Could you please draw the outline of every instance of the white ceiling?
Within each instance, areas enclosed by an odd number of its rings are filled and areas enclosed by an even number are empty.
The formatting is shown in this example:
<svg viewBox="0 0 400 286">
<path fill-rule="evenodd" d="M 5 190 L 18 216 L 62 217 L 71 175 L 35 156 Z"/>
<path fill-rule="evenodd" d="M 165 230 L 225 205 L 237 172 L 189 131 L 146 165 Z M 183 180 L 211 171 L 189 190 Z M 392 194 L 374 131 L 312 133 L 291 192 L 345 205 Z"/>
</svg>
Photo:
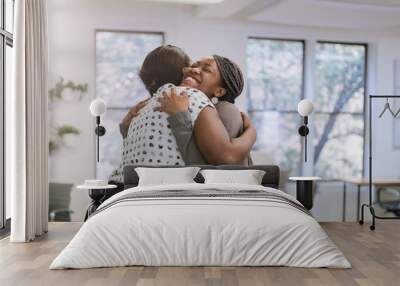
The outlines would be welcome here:
<svg viewBox="0 0 400 286">
<path fill-rule="evenodd" d="M 161 2 L 179 4 L 198 5 L 202 5 L 219 3 L 225 1 L 223 0 L 141 0 L 144 2 Z"/>
<path fill-rule="evenodd" d="M 227 19 L 232 18 L 268 23 L 291 25 L 310 27 L 335 28 L 345 28 L 367 30 L 382 30 L 387 29 L 400 28 L 400 0 L 225 0 L 216 4 L 202 5 L 197 7 L 197 15 L 201 17 L 206 17 Z"/>
<path fill-rule="evenodd" d="M 383 5 L 390 6 L 400 6 L 400 1 L 398 0 L 327 0 L 325 1 L 337 2 L 350 3 L 355 4 L 370 5 L 385 6 Z"/>
</svg>

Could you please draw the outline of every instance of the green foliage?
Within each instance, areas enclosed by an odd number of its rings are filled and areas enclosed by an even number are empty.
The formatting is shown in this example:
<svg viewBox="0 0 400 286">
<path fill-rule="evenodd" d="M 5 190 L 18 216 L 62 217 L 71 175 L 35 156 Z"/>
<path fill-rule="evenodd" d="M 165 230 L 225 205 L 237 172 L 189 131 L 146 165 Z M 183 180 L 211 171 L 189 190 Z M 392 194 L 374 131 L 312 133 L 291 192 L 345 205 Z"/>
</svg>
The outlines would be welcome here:
<svg viewBox="0 0 400 286">
<path fill-rule="evenodd" d="M 56 83 L 55 87 L 49 90 L 49 98 L 50 102 L 57 100 L 63 100 L 63 95 L 66 90 L 70 90 L 78 93 L 78 100 L 80 100 L 84 94 L 88 91 L 88 83 L 82 84 L 77 84 L 71 81 L 64 82 L 64 80 L 61 76 L 59 82 Z M 54 152 L 64 145 L 64 139 L 65 135 L 79 135 L 80 133 L 79 129 L 70 125 L 66 124 L 56 127 L 52 127 L 50 136 L 49 145 L 49 152 L 51 156 Z"/>
<path fill-rule="evenodd" d="M 87 83 L 83 84 L 75 84 L 74 82 L 70 81 L 65 82 L 63 77 L 60 77 L 60 81 L 56 83 L 55 87 L 49 90 L 49 95 L 50 101 L 52 101 L 56 99 L 62 99 L 63 97 L 63 92 L 68 89 L 72 91 L 75 91 L 79 93 L 79 99 L 81 99 L 82 95 L 88 91 L 88 85 Z"/>
<path fill-rule="evenodd" d="M 58 144 L 52 140 L 49 140 L 49 153 L 51 154 L 58 148 Z"/>
<path fill-rule="evenodd" d="M 73 126 L 69 125 L 63 125 L 52 129 L 52 135 L 50 140 L 49 141 L 49 153 L 52 154 L 64 144 L 63 140 L 65 135 L 79 135 L 80 133 L 79 129 Z"/>
<path fill-rule="evenodd" d="M 80 132 L 76 127 L 68 125 L 63 125 L 63 126 L 56 128 L 57 132 L 57 135 L 62 138 L 65 135 L 69 134 L 73 134 L 77 135 L 81 133 Z"/>
</svg>

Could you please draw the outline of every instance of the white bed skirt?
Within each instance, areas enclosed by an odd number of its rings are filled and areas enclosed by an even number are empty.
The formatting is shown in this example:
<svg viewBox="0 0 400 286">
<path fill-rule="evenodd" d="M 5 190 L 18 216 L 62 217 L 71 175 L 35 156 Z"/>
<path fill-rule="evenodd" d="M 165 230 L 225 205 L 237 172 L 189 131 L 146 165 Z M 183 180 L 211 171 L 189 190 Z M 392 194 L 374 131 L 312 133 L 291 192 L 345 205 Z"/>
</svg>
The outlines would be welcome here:
<svg viewBox="0 0 400 286">
<path fill-rule="evenodd" d="M 194 198 L 172 199 L 152 199 L 136 201 L 123 201 L 110 207 L 90 218 L 82 227 L 70 243 L 52 263 L 49 269 L 105 267 L 136 265 L 155 266 L 280 266 L 350 268 L 350 264 L 341 252 L 330 239 L 314 218 L 289 205 L 275 202 L 254 199 L 210 198 Z M 274 189 L 256 186 L 187 184 L 151 187 L 136 187 L 118 194 L 106 201 L 101 207 L 109 205 L 120 197 L 131 192 L 151 190 L 197 190 L 202 190 L 206 188 L 263 190 L 294 199 L 288 195 Z"/>
</svg>

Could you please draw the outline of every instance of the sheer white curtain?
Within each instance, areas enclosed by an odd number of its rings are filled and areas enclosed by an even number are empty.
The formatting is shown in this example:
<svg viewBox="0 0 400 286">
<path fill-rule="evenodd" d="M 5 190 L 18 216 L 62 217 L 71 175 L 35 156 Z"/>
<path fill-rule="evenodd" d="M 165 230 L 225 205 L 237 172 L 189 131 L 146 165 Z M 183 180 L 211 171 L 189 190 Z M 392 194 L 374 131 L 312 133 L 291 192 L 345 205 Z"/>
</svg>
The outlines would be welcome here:
<svg viewBox="0 0 400 286">
<path fill-rule="evenodd" d="M 48 60 L 46 0 L 20 0 L 15 2 L 14 64 L 12 98 L 9 99 L 11 108 L 8 120 L 10 143 L 6 148 L 9 153 L 9 168 L 12 206 L 11 207 L 11 234 L 10 241 L 15 242 L 28 242 L 47 231 L 48 225 L 48 146 L 47 123 L 47 104 L 48 90 L 47 86 Z"/>
</svg>

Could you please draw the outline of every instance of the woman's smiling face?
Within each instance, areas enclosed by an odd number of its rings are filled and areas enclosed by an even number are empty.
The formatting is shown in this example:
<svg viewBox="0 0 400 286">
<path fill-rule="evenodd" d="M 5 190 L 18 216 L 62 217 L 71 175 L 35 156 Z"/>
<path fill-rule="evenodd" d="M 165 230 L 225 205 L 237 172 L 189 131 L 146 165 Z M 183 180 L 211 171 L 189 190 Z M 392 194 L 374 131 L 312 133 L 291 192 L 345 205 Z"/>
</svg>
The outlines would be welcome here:
<svg viewBox="0 0 400 286">
<path fill-rule="evenodd" d="M 213 57 L 208 57 L 200 60 L 194 63 L 189 67 L 183 69 L 183 74 L 184 78 L 181 85 L 198 89 L 208 96 L 210 98 L 214 97 L 217 89 L 221 87 L 221 78 L 219 70 L 217 65 Z"/>
</svg>

